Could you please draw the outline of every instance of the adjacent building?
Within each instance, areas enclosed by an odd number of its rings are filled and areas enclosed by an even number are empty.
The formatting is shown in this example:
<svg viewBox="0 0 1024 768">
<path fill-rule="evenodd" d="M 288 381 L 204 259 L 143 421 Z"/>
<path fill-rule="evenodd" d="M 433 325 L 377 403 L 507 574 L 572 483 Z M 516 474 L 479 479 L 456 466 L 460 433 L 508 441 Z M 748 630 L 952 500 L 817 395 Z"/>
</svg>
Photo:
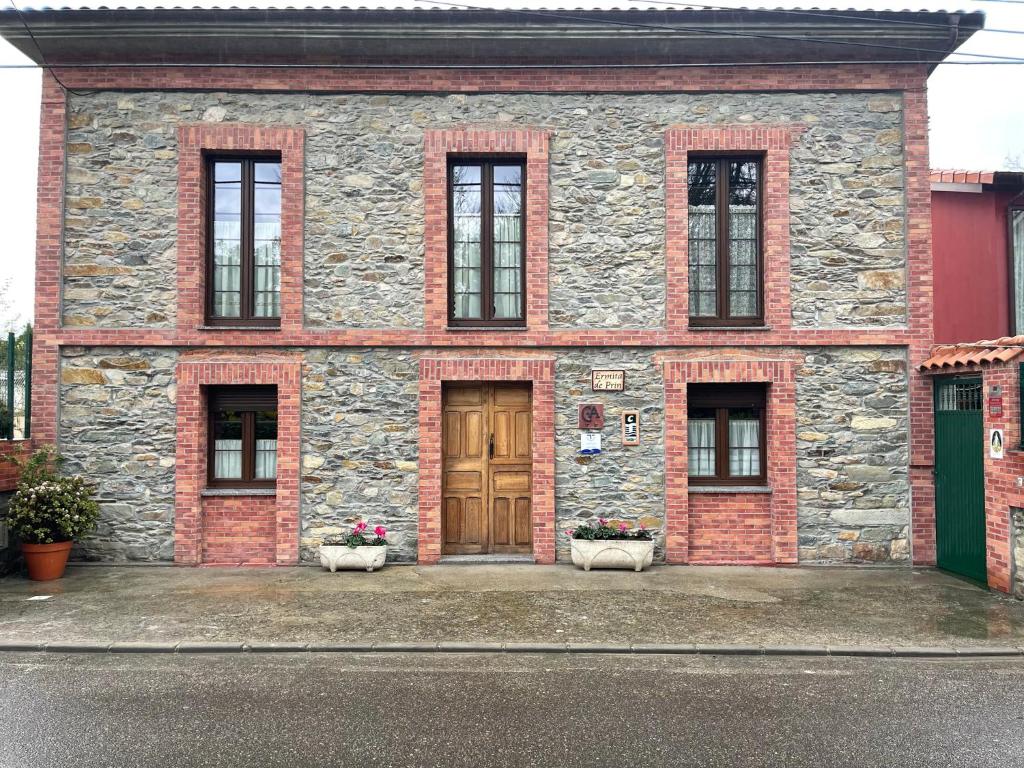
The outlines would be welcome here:
<svg viewBox="0 0 1024 768">
<path fill-rule="evenodd" d="M 933 345 L 933 309 L 925 85 L 931 67 L 982 25 L 981 13 L 873 12 L 408 10 L 45 10 L 0 12 L 0 34 L 48 69 L 42 103 L 33 425 L 35 439 L 56 442 L 71 466 L 99 483 L 104 522 L 78 554 L 88 559 L 196 564 L 290 564 L 313 561 L 318 542 L 361 518 L 388 526 L 394 561 L 428 563 L 466 556 L 551 563 L 566 558 L 566 530 L 601 516 L 657 529 L 657 558 L 669 563 L 934 563 L 932 384 L 918 369 Z"/>
</svg>

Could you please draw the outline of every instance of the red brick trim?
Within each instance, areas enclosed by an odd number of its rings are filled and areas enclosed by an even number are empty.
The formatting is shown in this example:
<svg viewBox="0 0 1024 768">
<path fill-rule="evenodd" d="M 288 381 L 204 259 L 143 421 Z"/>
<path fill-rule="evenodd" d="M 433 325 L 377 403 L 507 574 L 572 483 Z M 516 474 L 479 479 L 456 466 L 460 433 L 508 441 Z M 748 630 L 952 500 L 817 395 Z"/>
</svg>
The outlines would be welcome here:
<svg viewBox="0 0 1024 768">
<path fill-rule="evenodd" d="M 928 156 L 928 119 L 925 89 L 917 86 L 903 94 L 904 148 L 906 198 L 906 237 L 909 305 L 908 309 L 909 341 L 908 380 L 910 408 L 910 444 L 909 479 L 911 490 L 911 562 L 920 565 L 934 565 L 936 560 L 935 521 L 933 392 L 929 378 L 917 370 L 917 365 L 928 357 L 933 343 L 933 286 L 931 244 L 931 198 Z"/>
<path fill-rule="evenodd" d="M 526 159 L 526 325 L 533 331 L 547 330 L 548 324 L 548 132 L 528 128 L 495 128 L 470 126 L 456 129 L 426 131 L 424 138 L 424 158 L 423 185 L 425 212 L 425 326 L 428 331 L 444 331 L 448 323 L 448 245 L 447 241 L 448 225 L 447 162 L 449 155 L 465 154 L 482 155 L 523 155 Z"/>
<path fill-rule="evenodd" d="M 869 62 L 851 65 L 759 66 L 690 68 L 536 68 L 442 70 L 437 68 L 409 69 L 370 69 L 348 70 L 327 67 L 297 70 L 269 67 L 239 69 L 190 67 L 186 68 L 134 68 L 92 67 L 54 70 L 71 88 L 162 90 L 188 89 L 254 91 L 357 92 L 704 92 L 781 91 L 901 90 L 919 86 L 927 77 L 926 65 L 885 65 Z"/>
<path fill-rule="evenodd" d="M 15 440 L 11 441 L 3 440 L 0 444 L 0 493 L 16 489 L 20 476 L 20 469 L 13 461 L 22 461 L 29 457 L 36 445 L 33 440 Z"/>
<path fill-rule="evenodd" d="M 689 325 L 688 292 L 688 231 L 687 176 L 688 153 L 700 151 L 750 151 L 764 154 L 763 176 L 762 225 L 764 323 L 779 330 L 791 327 L 789 222 L 789 154 L 793 135 L 803 129 L 798 126 L 767 126 L 725 125 L 712 127 L 678 126 L 668 129 L 665 135 L 666 157 L 666 224 L 667 326 L 669 330 L 686 330 Z"/>
<path fill-rule="evenodd" d="M 199 337 L 180 335 L 173 330 L 139 329 L 69 329 L 45 335 L 46 340 L 66 345 L 123 346 L 176 346 L 209 344 L 218 346 L 281 347 L 387 346 L 394 347 L 512 347 L 619 346 L 623 347 L 822 346 L 905 346 L 913 339 L 908 331 L 897 329 L 806 329 L 799 328 L 780 332 L 773 330 L 751 331 L 692 331 L 614 330 L 592 329 L 548 331 L 444 331 L 420 332 L 408 330 L 371 329 L 282 331 L 278 333 L 218 330 L 216 335 Z"/>
<path fill-rule="evenodd" d="M 687 383 L 765 383 L 769 384 L 767 400 L 767 480 L 772 490 L 770 506 L 770 563 L 797 563 L 796 454 L 796 399 L 795 360 L 748 358 L 735 351 L 731 357 L 672 360 L 664 361 L 665 400 L 666 520 L 666 562 L 685 563 L 693 560 L 690 536 L 688 473 L 687 406 Z M 750 543 L 740 540 L 741 532 L 736 530 L 736 559 L 724 558 L 721 547 L 709 560 L 714 562 L 765 562 L 752 559 Z M 723 494 L 722 502 L 735 502 Z M 703 497 L 699 503 L 706 507 Z"/>
<path fill-rule="evenodd" d="M 178 287 L 177 326 L 179 334 L 195 338 L 197 328 L 203 324 L 205 312 L 206 240 L 206 193 L 204 153 L 212 151 L 277 151 L 281 153 L 282 188 L 281 295 L 281 330 L 301 331 L 303 323 L 303 283 L 304 133 L 302 128 L 245 124 L 183 124 L 178 127 L 178 196 L 177 279 Z M 205 333 L 219 336 L 222 332 L 214 330 Z"/>
<path fill-rule="evenodd" d="M 533 383 L 532 400 L 533 437 L 532 456 L 532 505 L 534 558 L 537 563 L 550 564 L 555 562 L 554 443 L 554 359 L 474 358 L 421 358 L 419 365 L 419 495 L 418 562 L 425 565 L 438 562 L 441 554 L 442 384 L 449 381 L 529 381 Z"/>
<path fill-rule="evenodd" d="M 272 561 L 279 565 L 292 565 L 298 563 L 301 370 L 301 357 L 297 355 L 261 355 L 199 351 L 183 353 L 176 368 L 177 396 L 176 498 L 175 505 L 175 563 L 191 565 L 200 564 L 205 546 L 205 504 L 200 492 L 207 486 L 207 417 L 205 387 L 212 385 L 239 384 L 272 384 L 278 386 L 278 473 L 275 502 L 275 543 Z M 251 560 L 259 563 L 266 554 L 260 541 L 254 541 Z M 225 512 L 225 504 L 218 498 L 209 503 L 220 512 Z M 235 546 L 230 557 L 236 557 L 241 550 Z"/>
<path fill-rule="evenodd" d="M 66 134 L 66 94 L 49 72 L 43 72 L 42 83 L 38 175 L 34 326 L 32 372 L 32 436 L 40 443 L 56 443 L 58 431 L 57 419 L 59 351 L 55 338 L 60 335 Z"/>
</svg>

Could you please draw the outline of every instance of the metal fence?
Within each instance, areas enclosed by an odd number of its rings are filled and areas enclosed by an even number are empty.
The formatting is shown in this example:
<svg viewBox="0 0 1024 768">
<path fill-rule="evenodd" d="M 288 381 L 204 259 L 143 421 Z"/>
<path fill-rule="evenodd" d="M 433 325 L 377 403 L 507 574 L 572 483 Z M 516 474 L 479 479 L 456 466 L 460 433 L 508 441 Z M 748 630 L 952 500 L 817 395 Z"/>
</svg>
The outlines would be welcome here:
<svg viewBox="0 0 1024 768">
<path fill-rule="evenodd" d="M 0 340 L 0 440 L 28 439 L 31 435 L 31 361 L 32 333 L 31 328 L 27 328 L 21 334 L 8 333 L 6 340 Z"/>
</svg>

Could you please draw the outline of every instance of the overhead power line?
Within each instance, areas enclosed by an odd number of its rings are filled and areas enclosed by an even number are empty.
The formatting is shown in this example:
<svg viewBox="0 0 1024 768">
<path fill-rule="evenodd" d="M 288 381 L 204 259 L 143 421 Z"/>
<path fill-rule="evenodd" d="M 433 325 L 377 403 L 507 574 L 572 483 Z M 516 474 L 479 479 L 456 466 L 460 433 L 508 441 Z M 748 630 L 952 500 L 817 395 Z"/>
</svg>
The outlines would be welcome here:
<svg viewBox="0 0 1024 768">
<path fill-rule="evenodd" d="M 599 24 L 612 25 L 622 27 L 677 32 L 696 32 L 704 34 L 757 39 L 782 40 L 792 42 L 825 44 L 826 45 L 891 50 L 929 54 L 933 56 L 944 52 L 931 49 L 925 49 L 912 47 L 849 41 L 840 41 L 808 37 L 799 37 L 765 33 L 714 30 L 701 27 L 659 25 L 563 14 L 564 13 L 515 9 L 502 9 L 502 12 L 534 17 Z M 954 55 L 996 60 L 1024 62 L 1024 58 L 992 54 L 972 53 L 950 53 L 945 55 Z M 471 10 L 494 10 L 485 7 L 439 0 L 418 0 L 429 4 Z"/>
<path fill-rule="evenodd" d="M 771 9 L 758 9 L 759 13 L 777 15 L 790 15 L 817 18 L 864 21 L 863 17 L 827 11 L 788 9 L 775 8 Z M 895 19 L 885 19 L 887 24 L 903 26 L 949 30 L 949 25 L 933 22 L 929 22 Z M 709 5 L 686 2 L 684 7 L 708 10 L 734 11 L 740 8 L 721 5 Z M 1015 30 L 982 28 L 979 32 L 1010 34 L 1024 35 L 1024 30 Z M 646 4 L 680 7 L 670 0 L 642 0 Z"/>
</svg>

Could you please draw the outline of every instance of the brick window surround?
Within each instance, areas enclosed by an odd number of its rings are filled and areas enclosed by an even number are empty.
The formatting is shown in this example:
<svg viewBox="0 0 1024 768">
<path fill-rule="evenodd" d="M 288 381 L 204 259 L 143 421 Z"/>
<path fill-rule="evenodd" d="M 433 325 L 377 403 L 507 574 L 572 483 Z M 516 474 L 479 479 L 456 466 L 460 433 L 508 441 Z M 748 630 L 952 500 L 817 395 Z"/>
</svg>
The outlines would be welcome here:
<svg viewBox="0 0 1024 768">
<path fill-rule="evenodd" d="M 664 360 L 665 399 L 666 521 L 666 561 L 670 563 L 705 562 L 756 562 L 780 564 L 797 562 L 796 459 L 796 401 L 795 362 L 790 359 L 745 359 L 737 355 L 732 358 Z M 688 480 L 687 383 L 763 383 L 768 385 L 766 394 L 767 482 L 770 489 L 770 543 L 766 543 L 761 554 L 744 539 L 744 531 L 736 528 L 733 559 L 719 555 L 710 558 L 692 556 L 690 534 L 690 493 Z M 734 502 L 742 496 L 753 506 L 761 507 L 763 496 L 730 493 L 713 494 L 722 501 L 724 515 L 737 516 Z M 701 516 L 708 517 L 704 495 L 693 504 L 701 509 Z M 755 514 L 762 510 L 751 508 Z"/>
<path fill-rule="evenodd" d="M 421 565 L 437 563 L 441 557 L 442 451 L 442 387 L 444 382 L 479 382 L 532 381 L 532 534 L 534 560 L 539 564 L 555 563 L 554 442 L 554 360 L 550 358 L 487 358 L 421 358 L 419 365 L 419 482 L 418 561 Z"/>
<path fill-rule="evenodd" d="M 548 132 L 529 128 L 463 127 L 465 128 L 426 131 L 424 139 L 425 271 L 425 326 L 428 331 L 445 331 L 448 327 L 448 158 L 460 156 L 514 155 L 526 157 L 525 201 L 526 221 L 526 327 L 532 330 L 548 330 L 548 201 L 549 197 L 548 164 Z"/>
<path fill-rule="evenodd" d="M 175 492 L 175 563 L 196 566 L 204 561 L 203 554 L 211 549 L 205 540 L 207 505 L 218 534 L 224 528 L 223 519 L 233 508 L 241 515 L 245 510 L 218 497 L 204 498 L 208 473 L 208 428 L 206 387 L 224 385 L 276 385 L 278 394 L 278 438 L 277 479 L 273 504 L 274 534 L 272 552 L 261 542 L 254 542 L 249 560 L 266 564 L 293 565 L 298 563 L 301 360 L 299 356 L 279 354 L 262 356 L 197 351 L 183 353 L 176 368 L 177 396 L 177 434 Z M 264 510 L 269 504 L 265 496 L 254 496 L 249 507 Z M 238 521 L 243 528 L 266 528 L 247 515 Z M 223 551 L 224 540 L 218 540 L 217 549 Z"/>
<path fill-rule="evenodd" d="M 301 331 L 303 324 L 303 191 L 304 129 L 292 127 L 218 123 L 214 124 L 185 124 L 178 127 L 178 201 L 177 280 L 178 294 L 177 325 L 180 333 L 190 335 L 204 324 L 206 295 L 207 201 L 205 155 L 215 153 L 275 152 L 281 155 L 281 330 Z"/>
<path fill-rule="evenodd" d="M 725 125 L 713 127 L 676 126 L 666 130 L 666 210 L 667 324 L 668 330 L 683 331 L 690 329 L 688 285 L 688 204 L 687 179 L 689 152 L 744 152 L 763 155 L 762 174 L 762 218 L 761 225 L 762 249 L 763 316 L 765 325 L 775 329 L 787 329 L 791 326 L 790 289 L 789 207 L 789 153 L 793 135 L 801 128 L 794 126 L 746 126 Z"/>
</svg>

